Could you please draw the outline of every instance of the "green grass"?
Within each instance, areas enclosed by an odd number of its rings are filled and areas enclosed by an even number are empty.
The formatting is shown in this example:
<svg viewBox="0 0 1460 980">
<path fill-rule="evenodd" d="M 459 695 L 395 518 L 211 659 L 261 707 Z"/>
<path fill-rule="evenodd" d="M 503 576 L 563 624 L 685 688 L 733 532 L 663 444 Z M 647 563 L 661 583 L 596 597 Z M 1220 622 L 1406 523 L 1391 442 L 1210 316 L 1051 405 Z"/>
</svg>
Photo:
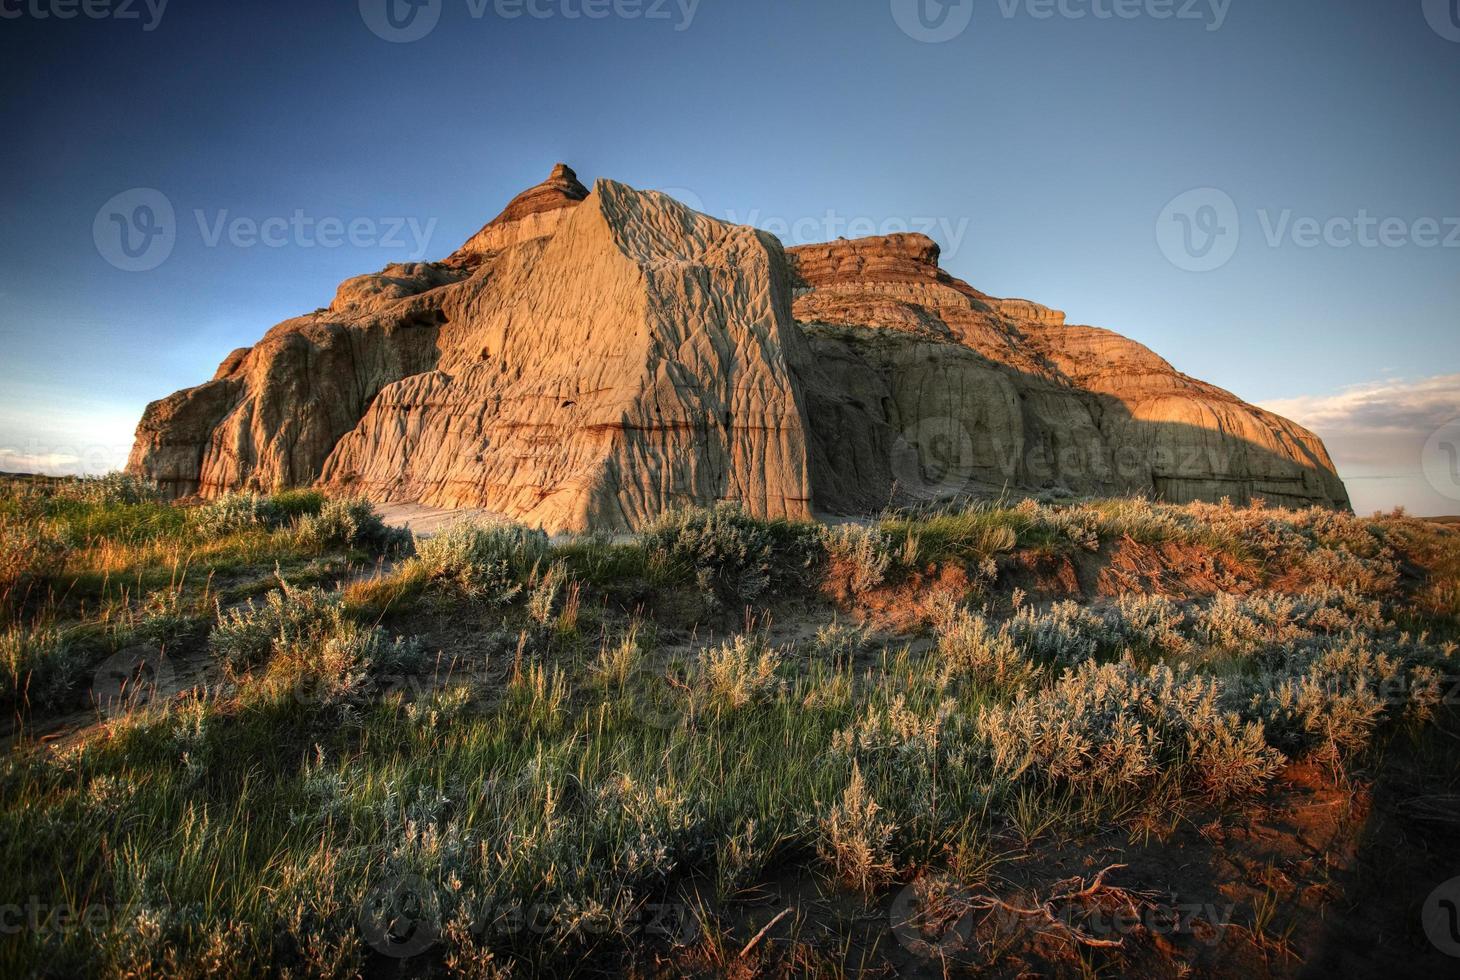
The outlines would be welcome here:
<svg viewBox="0 0 1460 980">
<path fill-rule="evenodd" d="M 945 874 L 961 889 L 987 877 L 1009 847 L 1113 825 L 1168 829 L 1228 796 L 1261 791 L 1279 757 L 1362 757 L 1386 725 L 1416 722 L 1404 703 L 1373 705 L 1370 689 L 1449 665 L 1460 551 L 1444 533 L 1405 520 L 1116 501 L 1057 507 L 995 504 L 883 518 L 875 544 L 904 562 L 981 564 L 1011 550 L 1089 552 L 1127 536 L 1146 545 L 1170 540 L 1255 557 L 1266 576 L 1239 597 L 1166 602 L 1135 595 L 1097 607 L 1013 606 L 991 577 L 961 598 L 967 608 L 927 622 L 934 641 L 822 629 L 836 617 L 818 596 L 827 548 L 820 530 L 721 511 L 674 515 L 631 542 L 585 536 L 552 546 L 533 534 L 469 536 L 338 588 L 352 566 L 392 556 L 359 551 L 331 530 L 360 520 L 312 494 L 282 495 L 244 511 L 286 516 L 207 536 L 188 509 L 135 498 L 138 488 L 119 484 L 0 495 L 0 513 L 28 533 L 54 532 L 68 551 L 5 594 L 0 698 L 32 728 L 75 701 L 98 659 L 137 641 L 164 644 L 214 665 L 231 682 L 114 716 L 61 749 L 19 739 L 0 762 L 0 907 L 74 910 L 90 925 L 62 928 L 52 919 L 0 937 L 0 974 L 347 975 L 395 968 L 376 913 L 406 885 L 434 932 L 412 969 L 513 964 L 519 973 L 620 969 L 674 953 L 653 912 L 662 903 L 700 917 L 700 954 L 728 962 L 737 903 L 780 876 L 801 875 L 867 904 L 917 874 Z M 724 632 L 749 602 L 757 619 L 798 601 L 825 613 L 796 645 Z M 655 622 L 638 608 L 643 598 L 717 598 L 706 621 Z M 462 659 L 394 635 L 445 625 L 475 651 Z M 1433 570 L 1424 592 L 1400 593 L 1390 577 L 1399 550 Z M 1284 596 L 1261 587 L 1278 574 L 1316 576 L 1305 592 Z M 473 631 L 492 628 L 519 642 L 487 656 Z M 906 581 L 897 574 L 868 576 L 865 590 L 894 596 Z M 299 522 L 329 513 L 329 528 L 301 536 Z M 822 969 L 842 968 L 841 953 L 820 949 Z M 251 596 L 260 611 L 228 609 Z"/>
</svg>

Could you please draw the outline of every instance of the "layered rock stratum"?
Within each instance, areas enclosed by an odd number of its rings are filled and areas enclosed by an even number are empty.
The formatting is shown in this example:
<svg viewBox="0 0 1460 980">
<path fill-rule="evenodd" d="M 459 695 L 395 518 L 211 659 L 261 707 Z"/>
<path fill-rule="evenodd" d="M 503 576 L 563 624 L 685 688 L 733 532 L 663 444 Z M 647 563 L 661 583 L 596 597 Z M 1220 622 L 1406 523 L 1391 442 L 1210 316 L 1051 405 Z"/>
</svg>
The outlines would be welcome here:
<svg viewBox="0 0 1460 980">
<path fill-rule="evenodd" d="M 344 282 L 328 308 L 278 324 L 255 346 L 230 353 L 211 381 L 152 403 L 141 421 L 128 467 L 178 496 L 315 484 L 385 502 L 481 508 L 551 530 L 636 530 L 670 507 L 733 501 L 759 516 L 800 518 L 963 496 L 1053 490 L 1084 494 L 1144 494 L 1174 501 L 1263 498 L 1277 505 L 1347 507 L 1347 495 L 1319 438 L 1299 426 L 1181 373 L 1142 345 L 1103 329 L 1065 324 L 1064 314 L 1030 301 L 989 297 L 939 268 L 939 246 L 924 235 L 898 235 L 785 249 L 771 234 L 695 213 L 667 196 L 600 179 L 590 192 L 561 164 L 442 262 L 398 265 Z"/>
</svg>

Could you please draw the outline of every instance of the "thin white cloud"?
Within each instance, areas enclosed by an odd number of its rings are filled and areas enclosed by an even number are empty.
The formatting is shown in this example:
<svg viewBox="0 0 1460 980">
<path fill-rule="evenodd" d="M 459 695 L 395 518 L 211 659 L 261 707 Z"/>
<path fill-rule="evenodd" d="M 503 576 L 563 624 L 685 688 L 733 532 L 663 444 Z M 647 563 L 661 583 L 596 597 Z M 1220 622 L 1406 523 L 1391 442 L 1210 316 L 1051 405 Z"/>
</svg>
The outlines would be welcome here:
<svg viewBox="0 0 1460 980">
<path fill-rule="evenodd" d="M 1424 478 L 1421 459 L 1426 440 L 1448 422 L 1460 417 L 1460 373 L 1417 379 L 1387 379 L 1344 388 L 1336 392 L 1268 401 L 1262 406 L 1300 423 L 1323 438 L 1361 513 L 1402 505 L 1419 514 L 1453 514 L 1460 510 L 1460 503 L 1440 495 Z"/>
<path fill-rule="evenodd" d="M 11 473 L 33 473 L 54 476 L 75 476 L 99 474 L 120 469 L 126 462 L 126 454 L 124 447 L 90 447 L 80 452 L 67 450 L 55 451 L 27 451 L 6 447 L 0 447 L 0 472 Z"/>
<path fill-rule="evenodd" d="M 1379 381 L 1349 387 L 1332 394 L 1304 396 L 1267 402 L 1264 406 L 1312 429 L 1327 428 L 1345 432 L 1390 433 L 1413 433 L 1423 430 L 1426 435 L 1460 414 L 1460 374 L 1449 374 L 1411 381 L 1402 379 Z"/>
</svg>

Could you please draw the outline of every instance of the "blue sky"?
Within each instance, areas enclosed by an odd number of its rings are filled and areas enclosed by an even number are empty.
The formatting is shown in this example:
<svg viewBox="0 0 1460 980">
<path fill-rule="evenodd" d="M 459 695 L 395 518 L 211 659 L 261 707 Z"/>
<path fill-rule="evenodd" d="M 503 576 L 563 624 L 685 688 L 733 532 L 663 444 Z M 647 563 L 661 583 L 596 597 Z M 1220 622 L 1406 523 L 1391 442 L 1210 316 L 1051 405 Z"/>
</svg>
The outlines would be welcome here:
<svg viewBox="0 0 1460 980">
<path fill-rule="evenodd" d="M 24 461 L 58 470 L 114 466 L 146 401 L 206 379 L 228 350 L 254 342 L 272 323 L 328 303 L 339 280 L 397 261 L 444 256 L 557 161 L 641 187 L 669 188 L 711 213 L 768 227 L 797 242 L 869 230 L 927 229 L 945 245 L 945 267 L 988 293 L 1034 299 L 1147 343 L 1182 370 L 1317 424 L 1336 446 L 1365 445 L 1340 461 L 1362 510 L 1404 503 L 1423 513 L 1460 510 L 1420 474 L 1427 438 L 1460 408 L 1460 31 L 1446 0 L 1050 0 L 606 0 L 428 0 L 406 29 L 425 36 L 398 42 L 381 0 L 326 3 L 89 0 L 91 13 L 63 19 L 68 0 L 0 0 L 2 235 L 0 239 L 0 470 Z M 93 226 L 156 199 L 136 189 L 154 189 L 172 210 L 171 249 L 156 267 L 134 272 Z"/>
</svg>

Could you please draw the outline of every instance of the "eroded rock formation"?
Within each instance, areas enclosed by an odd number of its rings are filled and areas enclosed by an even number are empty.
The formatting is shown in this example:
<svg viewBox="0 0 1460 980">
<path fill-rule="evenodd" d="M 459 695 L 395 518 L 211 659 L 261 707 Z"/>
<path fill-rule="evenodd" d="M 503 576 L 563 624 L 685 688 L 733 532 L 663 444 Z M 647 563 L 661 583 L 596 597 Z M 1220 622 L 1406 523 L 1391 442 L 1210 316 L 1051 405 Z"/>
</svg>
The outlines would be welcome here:
<svg viewBox="0 0 1460 980">
<path fill-rule="evenodd" d="M 255 346 L 230 353 L 213 380 L 150 405 L 141 423 L 129 467 L 180 495 L 317 483 L 384 501 L 479 507 L 552 530 L 636 529 L 670 506 L 733 500 L 759 515 L 798 517 L 964 494 L 1062 487 L 1081 493 L 1148 493 L 1176 500 L 1264 497 L 1275 503 L 1347 506 L 1347 497 L 1319 440 L 1302 428 L 1182 374 L 1145 348 L 1108 331 L 1065 325 L 1063 314 L 1031 302 L 989 297 L 938 268 L 938 245 L 922 235 L 901 235 L 784 250 L 773 236 L 698 214 L 663 196 L 600 180 L 591 193 L 561 164 L 443 262 L 399 265 L 343 283 L 329 308 L 277 325 Z"/>
<path fill-rule="evenodd" d="M 955 492 L 1062 488 L 1085 494 L 1151 494 L 1173 501 L 1262 498 L 1278 505 L 1348 507 L 1348 496 L 1319 438 L 1294 423 L 1246 403 L 1228 392 L 1188 377 L 1140 344 L 1100 328 L 1066 325 L 1064 314 L 1025 300 L 988 297 L 938 268 L 938 245 L 921 235 L 898 235 L 788 249 L 798 285 L 794 311 L 830 384 L 809 384 L 814 436 L 858 447 L 849 465 L 833 453 L 817 468 L 820 498 L 840 496 L 846 487 L 927 498 Z M 851 396 L 871 422 L 858 426 L 815 408 Z M 889 460 L 889 473 L 872 473 L 866 460 Z"/>
</svg>

